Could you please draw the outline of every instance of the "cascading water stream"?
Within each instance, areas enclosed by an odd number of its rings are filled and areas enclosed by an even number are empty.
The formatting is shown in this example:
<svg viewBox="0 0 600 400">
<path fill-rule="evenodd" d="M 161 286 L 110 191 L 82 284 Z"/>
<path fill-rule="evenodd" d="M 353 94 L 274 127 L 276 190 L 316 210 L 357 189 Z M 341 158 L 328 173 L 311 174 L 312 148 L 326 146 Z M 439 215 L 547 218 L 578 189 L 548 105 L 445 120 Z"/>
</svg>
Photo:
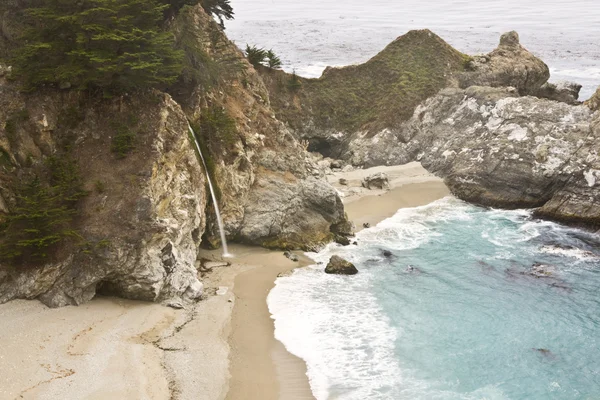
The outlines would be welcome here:
<svg viewBox="0 0 600 400">
<path fill-rule="evenodd" d="M 221 239 L 223 251 L 223 257 L 229 258 L 234 256 L 229 253 L 226 238 L 224 227 L 219 207 L 216 196 L 210 176 L 208 170 L 206 162 L 199 144 L 194 131 L 192 127 L 188 123 L 188 127 L 193 139 L 201 159 L 208 182 L 211 195 L 216 214 L 217 221 Z"/>
</svg>

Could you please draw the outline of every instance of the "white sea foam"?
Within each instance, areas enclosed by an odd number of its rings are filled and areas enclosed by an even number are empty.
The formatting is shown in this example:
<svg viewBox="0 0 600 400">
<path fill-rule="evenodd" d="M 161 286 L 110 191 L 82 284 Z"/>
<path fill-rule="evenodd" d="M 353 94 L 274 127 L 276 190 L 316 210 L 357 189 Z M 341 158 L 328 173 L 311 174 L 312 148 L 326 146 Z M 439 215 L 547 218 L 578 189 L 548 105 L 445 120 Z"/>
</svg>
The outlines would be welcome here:
<svg viewBox="0 0 600 400">
<path fill-rule="evenodd" d="M 377 392 L 402 381 L 402 374 L 394 356 L 394 344 L 396 333 L 369 290 L 370 274 L 365 272 L 353 277 L 332 276 L 324 274 L 321 268 L 311 268 L 298 271 L 289 278 L 279 278 L 268 299 L 269 309 L 275 320 L 276 338 L 284 343 L 290 352 L 304 359 L 307 363 L 311 387 L 317 399 L 335 398 L 339 396 L 345 399 L 377 399 Z"/>
<path fill-rule="evenodd" d="M 372 228 L 361 231 L 357 236 L 361 249 L 368 249 L 359 252 L 355 246 L 342 247 L 332 243 L 319 253 L 308 253 L 318 265 L 295 271 L 291 276 L 279 278 L 268 297 L 269 310 L 275 321 L 275 335 L 290 352 L 306 361 L 311 387 L 317 400 L 338 398 L 348 400 L 410 398 L 428 391 L 428 384 L 404 376 L 394 353 L 396 339 L 403 334 L 394 328 L 378 303 L 372 288 L 373 271 L 368 268 L 361 269 L 360 274 L 350 277 L 323 274 L 324 265 L 333 254 L 337 254 L 360 266 L 378 259 L 372 251 L 380 246 L 399 250 L 416 248 L 437 235 L 427 224 L 437 220 L 448 220 L 452 219 L 469 220 L 468 205 L 454 198 L 448 197 L 426 206 L 400 210 L 392 217 Z M 435 398 L 434 392 L 429 391 L 430 398 Z M 447 393 L 442 398 L 451 398 Z"/>
<path fill-rule="evenodd" d="M 425 376 L 406 361 L 414 357 L 414 353 L 404 360 L 400 352 L 420 341 L 410 334 L 415 331 L 413 325 L 402 326 L 390 311 L 390 304 L 381 299 L 381 274 L 390 274 L 390 268 L 401 268 L 381 255 L 381 249 L 390 249 L 398 258 L 405 254 L 418 254 L 422 246 L 445 246 L 453 242 L 450 236 L 465 240 L 460 236 L 476 230 L 494 246 L 484 250 L 467 247 L 465 257 L 475 261 L 484 253 L 484 260 L 490 260 L 493 268 L 497 266 L 496 260 L 509 260 L 504 265 L 508 265 L 526 252 L 533 255 L 542 253 L 585 260 L 590 255 L 583 250 L 558 248 L 548 245 L 540 247 L 538 243 L 548 235 L 552 240 L 567 241 L 571 230 L 551 222 L 530 219 L 531 213 L 525 210 L 507 211 L 476 208 L 454 198 L 449 197 L 422 207 L 400 210 L 392 217 L 371 228 L 361 231 L 357 236 L 359 246 L 340 246 L 332 243 L 319 253 L 308 253 L 318 265 L 295 271 L 291 276 L 279 278 L 268 298 L 269 309 L 275 321 L 275 335 L 290 352 L 306 361 L 312 390 L 318 400 L 340 399 L 345 400 L 413 400 L 417 399 L 462 400 L 488 399 L 493 400 L 505 400 L 512 396 L 505 394 L 503 384 L 490 384 L 477 388 L 467 388 L 457 382 Z M 337 254 L 356 264 L 360 273 L 351 277 L 324 274 L 323 269 L 332 254 Z M 519 286 L 502 274 L 492 275 L 489 285 L 501 285 L 507 292 L 517 295 Z M 427 285 L 443 290 L 453 279 L 439 280 L 440 275 L 426 270 L 426 276 L 433 280 Z M 398 290 L 400 296 L 409 295 L 400 287 L 388 286 L 386 290 Z M 568 261 L 557 266 L 563 274 L 569 265 Z M 457 257 L 456 251 L 449 250 L 448 258 Z M 468 282 L 471 276 L 467 274 L 460 284 Z M 586 263 L 577 261 L 578 268 Z"/>
<path fill-rule="evenodd" d="M 563 256 L 573 258 L 580 260 L 592 260 L 598 258 L 594 253 L 580 249 L 576 248 L 564 248 L 553 246 L 543 246 L 538 250 L 543 253 Z"/>
</svg>

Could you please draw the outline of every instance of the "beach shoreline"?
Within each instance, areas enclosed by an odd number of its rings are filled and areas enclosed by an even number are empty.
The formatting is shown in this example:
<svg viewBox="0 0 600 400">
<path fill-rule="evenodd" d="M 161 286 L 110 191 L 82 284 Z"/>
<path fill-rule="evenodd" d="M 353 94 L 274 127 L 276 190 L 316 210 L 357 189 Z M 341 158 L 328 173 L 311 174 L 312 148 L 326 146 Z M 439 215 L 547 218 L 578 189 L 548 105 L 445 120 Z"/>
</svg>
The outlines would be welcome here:
<svg viewBox="0 0 600 400">
<path fill-rule="evenodd" d="M 264 250 L 263 258 L 254 260 L 243 255 L 242 260 L 259 265 L 237 276 L 233 290 L 236 296 L 236 303 L 233 311 L 229 341 L 231 348 L 230 359 L 231 363 L 228 400 L 253 399 L 279 399 L 283 400 L 314 399 L 306 373 L 307 367 L 303 360 L 288 352 L 281 342 L 275 339 L 274 324 L 268 309 L 267 297 L 279 274 L 284 274 L 315 263 L 301 252 L 295 252 L 299 257 L 299 263 L 290 262 L 281 252 Z M 365 222 L 372 226 L 393 215 L 401 208 L 422 206 L 449 195 L 449 191 L 441 179 L 427 172 L 419 163 L 414 162 L 401 166 L 379 167 L 334 173 L 328 177 L 329 182 L 341 193 L 349 219 L 354 223 L 357 232 L 362 229 Z M 372 190 L 362 188 L 361 182 L 367 175 L 384 172 L 389 177 L 390 189 Z M 344 185 L 340 184 L 340 179 L 346 180 Z M 261 257 L 254 252 L 253 257 Z M 277 375 L 276 381 L 270 378 Z"/>
<path fill-rule="evenodd" d="M 299 262 L 294 262 L 285 257 L 284 252 L 233 244 L 229 250 L 235 255 L 230 264 L 199 270 L 205 286 L 206 299 L 181 311 L 156 304 L 100 296 L 82 306 L 51 309 L 36 301 L 19 300 L 0 305 L 0 339 L 12 345 L 0 347 L 0 398 L 37 399 L 71 398 L 102 399 L 106 398 L 195 400 L 199 398 L 224 400 L 266 399 L 313 399 L 304 361 L 288 352 L 282 343 L 276 340 L 273 321 L 268 309 L 267 297 L 279 275 L 313 263 L 309 258 L 297 251 Z M 367 222 L 372 226 L 393 215 L 400 208 L 424 205 L 450 194 L 441 180 L 428 173 L 416 162 L 405 165 L 334 173 L 327 178 L 342 195 L 349 218 L 355 223 L 357 232 Z M 390 180 L 390 190 L 368 190 L 360 187 L 363 177 L 375 172 L 385 172 Z M 222 261 L 220 250 L 202 251 L 201 257 L 215 261 Z M 339 184 L 340 178 L 346 179 L 346 185 Z"/>
</svg>

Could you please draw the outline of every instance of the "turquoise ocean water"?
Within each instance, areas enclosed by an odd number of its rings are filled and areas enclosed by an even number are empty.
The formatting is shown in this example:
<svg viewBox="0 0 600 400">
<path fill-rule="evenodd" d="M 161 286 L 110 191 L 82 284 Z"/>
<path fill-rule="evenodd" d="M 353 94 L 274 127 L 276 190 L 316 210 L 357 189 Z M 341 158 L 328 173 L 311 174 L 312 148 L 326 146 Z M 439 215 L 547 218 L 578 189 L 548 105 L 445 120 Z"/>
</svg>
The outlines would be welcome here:
<svg viewBox="0 0 600 400">
<path fill-rule="evenodd" d="M 600 236 L 545 221 L 533 219 L 528 211 L 502 211 L 477 208 L 450 197 L 423 207 L 401 210 L 393 217 L 357 234 L 358 246 L 331 245 L 320 253 L 310 254 L 318 264 L 278 280 L 267 301 L 276 324 L 276 336 L 293 353 L 306 360 L 312 389 L 318 399 L 531 399 L 600 399 Z M 354 262 L 361 273 L 352 277 L 327 275 L 322 271 L 331 254 L 338 254 Z M 384 250 L 391 251 L 392 257 L 385 257 Z"/>
</svg>

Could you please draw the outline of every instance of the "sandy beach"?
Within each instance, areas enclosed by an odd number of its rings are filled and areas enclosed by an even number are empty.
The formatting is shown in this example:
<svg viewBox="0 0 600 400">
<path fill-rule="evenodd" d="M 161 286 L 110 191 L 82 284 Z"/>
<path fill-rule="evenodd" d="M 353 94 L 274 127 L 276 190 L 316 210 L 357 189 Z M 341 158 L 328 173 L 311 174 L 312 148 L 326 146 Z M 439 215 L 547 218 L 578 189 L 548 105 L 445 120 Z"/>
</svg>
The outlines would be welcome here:
<svg viewBox="0 0 600 400">
<path fill-rule="evenodd" d="M 309 264 L 310 260 L 298 252 L 299 262 L 291 262 L 279 252 L 233 244 L 230 250 L 235 256 L 231 265 L 200 272 L 207 294 L 206 299 L 186 309 L 176 310 L 159 305 L 100 296 L 83 306 L 49 309 L 37 301 L 14 301 L 0 306 L 0 339 L 4 344 L 0 349 L 0 399 L 48 399 L 67 398 L 90 399 L 226 399 L 231 400 L 312 399 L 304 362 L 290 354 L 274 337 L 273 322 L 268 311 L 266 298 L 278 275 Z M 423 205 L 450 194 L 442 181 L 428 173 L 417 162 L 397 167 L 385 167 L 332 174 L 329 179 L 343 195 L 349 217 L 359 230 L 366 221 L 373 225 L 395 213 L 399 208 Z M 370 191 L 360 187 L 361 178 L 375 172 L 385 172 L 390 177 L 390 190 Z M 219 251 L 201 253 L 204 258 L 220 260 Z M 339 185 L 339 178 L 347 179 L 348 185 Z"/>
</svg>

